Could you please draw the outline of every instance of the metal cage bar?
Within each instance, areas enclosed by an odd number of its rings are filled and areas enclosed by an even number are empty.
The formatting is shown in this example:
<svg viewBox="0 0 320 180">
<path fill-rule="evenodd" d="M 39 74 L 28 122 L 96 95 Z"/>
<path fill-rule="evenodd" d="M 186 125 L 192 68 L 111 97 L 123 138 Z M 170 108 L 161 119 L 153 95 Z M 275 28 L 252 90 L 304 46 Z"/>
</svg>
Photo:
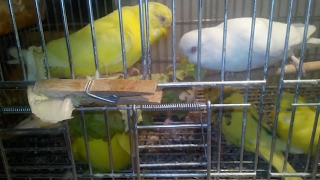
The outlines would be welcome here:
<svg viewBox="0 0 320 180">
<path fill-rule="evenodd" d="M 124 80 L 129 77 L 127 58 L 124 33 L 126 29 L 123 8 L 125 6 L 137 5 L 141 48 L 141 60 L 133 66 L 143 71 L 141 79 L 154 79 L 154 73 L 163 73 L 169 70 L 166 66 L 172 64 L 172 78 L 167 82 L 158 83 L 158 88 L 195 88 L 201 93 L 196 95 L 197 101 L 190 103 L 162 103 L 158 105 L 142 105 L 87 107 L 79 107 L 75 109 L 80 115 L 80 126 L 84 139 L 86 165 L 76 161 L 73 154 L 72 139 L 67 121 L 62 121 L 62 127 L 56 128 L 24 130 L 0 128 L 0 148 L 4 170 L 0 172 L 0 177 L 13 178 L 52 178 L 61 176 L 60 171 L 49 170 L 57 168 L 70 170 L 73 178 L 92 178 L 173 179 L 195 178 L 200 179 L 223 178 L 280 178 L 298 176 L 305 179 L 310 177 L 315 179 L 320 177 L 317 168 L 320 144 L 318 143 L 316 155 L 312 155 L 314 139 L 316 141 L 320 106 L 318 98 L 320 90 L 320 74 L 315 70 L 306 78 L 301 77 L 303 64 L 320 57 L 318 48 L 311 50 L 307 49 L 308 24 L 311 23 L 320 28 L 320 14 L 315 10 L 320 0 L 308 1 L 304 4 L 300 1 L 288 1 L 274 0 L 268 1 L 246 0 L 239 1 L 233 0 L 188 0 L 157 0 L 172 10 L 171 34 L 152 45 L 150 40 L 152 35 L 151 26 L 154 20 L 149 15 L 152 10 L 148 5 L 152 0 L 126 1 L 112 1 L 113 10 L 118 9 L 119 28 L 121 45 L 121 56 Z M 47 72 L 47 78 L 50 78 L 50 63 L 46 47 L 47 42 L 58 37 L 49 33 L 65 33 L 60 36 L 65 38 L 71 78 L 75 79 L 75 61 L 71 51 L 70 37 L 73 32 L 87 25 L 90 26 L 92 45 L 87 48 L 92 48 L 97 79 L 101 76 L 97 44 L 97 27 L 93 21 L 110 13 L 108 1 L 95 1 L 89 0 L 85 3 L 79 0 L 47 0 L 47 11 L 42 15 L 39 0 L 34 0 L 36 23 L 31 27 L 20 30 L 15 4 L 12 0 L 6 0 L 13 29 L 11 34 L 0 36 L 0 57 L 5 61 L 0 63 L 1 73 L 0 89 L 6 99 L 0 99 L 1 119 L 16 119 L 16 115 L 31 113 L 31 109 L 26 105 L 7 104 L 11 90 L 23 91 L 30 85 L 34 85 L 35 81 L 28 81 L 25 65 L 24 49 L 34 45 L 30 44 L 31 32 L 37 33 L 38 45 L 42 47 L 44 68 Z M 251 16 L 250 40 L 248 44 L 248 58 L 242 63 L 247 63 L 247 70 L 243 72 L 241 78 L 228 79 L 226 69 L 227 55 L 233 50 L 227 49 L 227 39 L 233 37 L 227 33 L 230 29 L 227 19 Z M 316 108 L 308 153 L 301 162 L 295 162 L 296 167 L 301 167 L 297 173 L 286 173 L 286 165 L 299 157 L 290 154 L 291 141 L 296 117 L 297 108 L 303 106 Z M 89 111 L 103 112 L 103 122 L 106 130 L 105 141 L 109 143 L 105 150 L 110 160 L 110 172 L 98 174 L 94 171 L 92 159 L 88 126 L 92 119 L 85 119 Z M 116 162 L 111 158 L 117 152 L 113 150 L 111 143 L 112 139 L 111 130 L 112 117 L 107 115 L 111 111 L 127 112 L 126 116 L 128 131 L 131 164 L 124 171 L 115 171 Z M 221 57 L 221 72 L 208 72 L 207 79 L 201 79 L 201 69 L 203 65 L 203 45 L 206 41 L 203 28 L 215 26 L 222 22 L 223 35 Z M 290 102 L 292 109 L 282 172 L 273 172 L 272 159 L 275 152 L 275 146 L 282 94 L 285 91 L 293 92 L 294 97 Z M 198 31 L 196 62 L 194 66 L 194 80 L 178 81 L 180 61 L 179 41 L 183 34 L 194 29 Z M 243 107 L 240 144 L 239 148 L 227 144 L 222 131 L 223 107 Z M 287 76 L 286 63 L 291 31 L 295 22 L 305 22 L 303 34 L 297 75 Z M 8 143 L 6 136 L 16 135 L 37 134 L 41 137 L 45 133 L 54 134 L 57 132 L 62 133 L 64 145 L 55 147 L 38 145 L 22 147 Z M 261 17 L 268 18 L 266 43 L 266 48 L 263 53 L 264 65 L 260 70 L 260 77 L 255 77 L 255 70 L 250 68 L 253 63 L 253 54 L 255 47 L 255 37 L 259 32 L 255 31 L 256 20 Z M 272 21 L 286 22 L 286 37 L 283 45 L 284 51 L 276 76 L 271 77 L 272 67 L 268 66 L 272 55 L 272 35 L 277 32 Z M 270 110 L 275 110 L 270 162 L 261 161 L 258 157 L 262 122 L 268 119 Z M 68 162 L 53 164 L 18 164 L 12 161 L 15 152 L 24 156 L 32 151 L 40 156 L 33 159 L 41 160 L 40 154 L 47 151 L 57 156 L 66 157 Z M 252 106 L 259 112 L 256 145 L 254 154 L 246 151 L 247 109 Z M 151 118 L 153 124 L 139 124 L 143 113 L 163 113 L 169 111 L 178 113 L 188 111 L 197 115 L 194 120 L 188 116 L 166 125 L 161 124 L 164 118 L 155 116 Z M 12 79 L 5 68 L 13 68 L 4 62 L 12 57 L 6 48 L 16 45 L 18 66 L 21 71 L 22 79 Z M 231 86 L 244 96 L 244 102 L 240 104 L 222 104 L 226 94 L 225 86 Z M 202 87 L 220 87 L 219 96 L 219 103 L 204 98 Z M 218 109 L 218 128 L 211 125 L 212 109 Z M 306 103 L 298 103 L 298 95 L 303 95 L 310 101 Z M 49 168 L 46 175 L 38 171 Z M 277 97 L 274 107 L 271 97 Z M 29 174 L 29 169 L 35 169 L 34 174 Z M 49 137 L 49 141 L 59 144 Z M 312 36 L 319 37 L 319 32 Z M 66 154 L 58 153 L 63 150 Z M 47 20 L 40 20 L 45 16 Z M 153 122 L 158 118 L 160 122 Z M 16 171 L 21 169 L 22 173 Z"/>
</svg>

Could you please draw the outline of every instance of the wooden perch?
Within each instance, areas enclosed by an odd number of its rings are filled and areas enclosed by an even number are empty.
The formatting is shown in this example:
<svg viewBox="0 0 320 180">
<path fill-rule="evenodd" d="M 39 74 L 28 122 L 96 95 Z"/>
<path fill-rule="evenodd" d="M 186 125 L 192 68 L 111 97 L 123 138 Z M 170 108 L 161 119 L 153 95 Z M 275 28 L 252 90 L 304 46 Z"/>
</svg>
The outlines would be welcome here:
<svg viewBox="0 0 320 180">
<path fill-rule="evenodd" d="M 319 71 L 320 69 L 320 59 L 319 61 L 315 61 L 303 63 L 303 68 L 305 69 L 307 76 L 312 71 Z M 263 68 L 258 68 L 260 69 L 252 69 L 251 71 L 251 75 L 250 80 L 259 80 L 263 79 Z M 241 72 L 236 72 L 234 73 L 234 77 L 229 78 L 228 81 L 246 80 L 247 76 L 247 71 L 243 71 Z M 270 66 L 272 67 L 268 67 L 268 73 L 267 75 L 268 77 L 281 75 L 280 74 L 281 70 L 281 67 L 277 66 Z M 220 81 L 220 70 L 219 72 L 215 71 L 217 72 L 209 72 L 209 74 L 205 77 L 205 81 Z M 284 67 L 285 75 L 288 75 L 297 73 L 297 72 L 296 68 L 291 64 L 289 64 Z"/>
<path fill-rule="evenodd" d="M 115 95 L 119 97 L 119 98 L 116 104 L 156 104 L 160 103 L 162 96 L 162 91 L 157 89 L 157 81 L 151 80 L 138 80 L 116 79 L 97 79 L 93 80 L 88 92 L 93 95 L 105 98 L 110 95 Z M 89 81 L 88 79 L 50 79 L 46 80 L 41 80 L 36 82 L 32 92 L 45 95 L 48 97 L 65 97 L 71 95 L 81 98 L 81 105 L 90 104 L 94 103 L 101 105 L 108 103 L 108 102 L 91 97 L 86 94 L 86 87 Z"/>
</svg>

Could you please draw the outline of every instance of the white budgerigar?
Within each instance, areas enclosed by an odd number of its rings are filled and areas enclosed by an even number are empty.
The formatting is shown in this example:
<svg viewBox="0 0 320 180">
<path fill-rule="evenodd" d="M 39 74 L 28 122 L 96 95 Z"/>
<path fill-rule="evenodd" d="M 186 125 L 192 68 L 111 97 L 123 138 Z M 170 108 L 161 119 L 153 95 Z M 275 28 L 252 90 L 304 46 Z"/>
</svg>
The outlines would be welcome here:
<svg viewBox="0 0 320 180">
<path fill-rule="evenodd" d="M 235 18 L 227 21 L 226 59 L 225 64 L 225 72 L 238 72 L 247 70 L 248 62 L 252 17 L 245 17 L 243 18 Z M 202 29 L 201 42 L 201 66 L 204 68 L 214 70 L 221 70 L 223 41 L 223 30 L 224 22 L 214 27 Z M 260 68 L 264 66 L 265 62 L 266 49 L 267 45 L 268 29 L 269 20 L 264 18 L 256 18 L 254 36 L 252 62 L 251 69 Z M 284 49 L 287 23 L 273 22 L 268 66 L 272 65 L 282 60 Z M 181 39 L 179 45 L 180 50 L 183 56 L 193 63 L 197 63 L 198 37 L 198 30 L 194 30 L 184 34 Z M 295 67 L 298 67 L 300 59 L 294 56 L 294 49 L 300 48 L 303 40 L 304 24 L 291 24 L 290 33 L 288 46 L 287 57 L 290 57 Z M 317 30 L 314 25 L 308 25 L 307 41 L 307 45 L 320 45 L 320 39 L 309 37 Z M 303 70 L 304 76 L 306 72 Z"/>
</svg>

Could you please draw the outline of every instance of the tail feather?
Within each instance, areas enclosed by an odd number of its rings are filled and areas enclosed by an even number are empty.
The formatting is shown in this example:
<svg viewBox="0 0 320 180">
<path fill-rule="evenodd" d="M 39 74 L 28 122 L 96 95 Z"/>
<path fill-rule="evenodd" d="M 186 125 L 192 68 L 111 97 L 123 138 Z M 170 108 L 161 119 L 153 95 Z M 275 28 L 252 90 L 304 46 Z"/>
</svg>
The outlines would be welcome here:
<svg viewBox="0 0 320 180">
<path fill-rule="evenodd" d="M 284 163 L 284 157 L 281 152 L 277 151 L 275 151 L 273 155 L 272 165 L 278 172 L 282 172 L 283 167 Z M 260 156 L 264 159 L 269 162 L 270 160 L 270 147 L 266 147 L 260 146 L 259 149 Z M 296 172 L 292 166 L 288 163 L 287 162 L 286 168 L 286 172 L 289 173 L 296 173 Z M 298 177 L 285 177 L 285 180 L 302 180 L 302 178 Z"/>
<path fill-rule="evenodd" d="M 8 55 L 9 53 L 12 57 L 17 58 L 18 58 L 18 52 L 16 47 L 14 46 L 10 47 L 8 50 Z"/>
<path fill-rule="evenodd" d="M 7 64 L 19 64 L 19 59 L 18 59 L 19 57 L 17 49 L 15 46 L 10 47 L 7 51 L 9 55 L 10 54 L 13 57 L 16 59 L 6 61 Z M 27 49 L 21 49 L 21 53 L 22 57 L 25 57 L 28 51 Z"/>
<path fill-rule="evenodd" d="M 305 24 L 299 23 L 293 23 L 292 26 L 296 28 L 301 34 L 302 35 L 303 35 L 305 26 Z M 309 38 L 316 30 L 316 26 L 312 25 L 309 25 L 308 28 L 307 38 Z"/>
<path fill-rule="evenodd" d="M 37 128 L 54 127 L 59 127 L 60 125 L 59 123 L 55 124 L 47 122 L 42 121 L 42 120 L 35 115 L 33 114 L 31 114 L 31 115 L 22 121 L 17 125 L 13 128 L 16 129 L 22 129 Z"/>
<path fill-rule="evenodd" d="M 318 38 L 309 38 L 307 41 L 308 46 L 312 45 L 319 46 L 320 44 L 320 39 Z"/>
<path fill-rule="evenodd" d="M 286 150 L 286 142 L 278 138 L 276 140 L 276 145 L 275 149 L 279 151 L 285 152 Z M 299 148 L 292 145 L 290 145 L 290 149 L 289 152 L 293 154 L 302 154 L 304 153 L 302 149 Z M 271 137 L 270 139 L 270 145 L 271 143 Z"/>
<path fill-rule="evenodd" d="M 19 59 L 12 59 L 14 60 L 9 60 L 5 62 L 8 64 L 19 64 Z"/>
</svg>

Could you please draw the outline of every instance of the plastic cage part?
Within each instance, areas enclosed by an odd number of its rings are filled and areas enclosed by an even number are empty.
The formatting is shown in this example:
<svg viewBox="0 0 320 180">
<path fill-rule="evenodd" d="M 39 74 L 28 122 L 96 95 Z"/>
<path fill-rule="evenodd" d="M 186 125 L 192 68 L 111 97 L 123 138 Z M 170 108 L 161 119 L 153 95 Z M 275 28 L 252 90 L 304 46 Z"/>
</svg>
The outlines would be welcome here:
<svg viewBox="0 0 320 180">
<path fill-rule="evenodd" d="M 320 179 L 319 166 L 319 137 L 320 55 L 319 51 L 320 25 L 320 0 L 295 1 L 291 0 L 223 0 L 140 0 L 136 1 L 128 0 L 42 0 L 0 0 L 0 15 L 4 14 L 0 24 L 0 118 L 1 179 L 80 179 L 84 178 L 123 179 L 268 179 Z M 101 91 L 99 95 L 89 94 L 96 100 L 86 104 L 81 104 L 83 97 L 69 97 L 76 106 L 69 118 L 53 124 L 47 120 L 65 114 L 64 110 L 54 114 L 51 108 L 47 108 L 45 114 L 50 114 L 46 121 L 31 113 L 27 88 L 46 78 L 79 79 L 93 79 L 97 78 L 146 80 L 151 79 L 159 82 L 152 90 L 161 101 L 148 104 L 130 103 L 120 105 L 108 104 L 99 100 L 106 99 Z M 201 53 L 218 52 L 213 44 L 207 44 L 204 28 L 216 26 L 230 19 L 248 17 L 250 22 L 257 26 L 258 18 L 266 18 L 277 22 L 288 23 L 281 28 L 287 32 L 275 38 L 271 35 L 280 32 L 276 24 L 266 23 L 264 27 L 254 32 L 251 26 L 242 32 L 244 21 L 238 21 L 234 35 L 230 30 L 230 25 L 221 24 L 221 35 L 215 36 L 221 39 L 221 62 L 216 70 L 210 70 L 206 59 L 213 60 L 215 54 L 205 58 Z M 255 65 L 256 49 L 262 48 L 254 40 L 264 31 L 268 32 L 265 38 L 266 46 L 259 55 L 264 66 L 237 72 L 227 72 L 228 53 L 236 53 L 234 66 Z M 185 33 L 198 29 L 195 41 L 187 41 L 195 44 L 187 53 L 194 52 L 193 57 L 182 50 L 179 43 Z M 262 147 L 265 140 L 260 138 L 260 143 L 254 138 L 250 141 L 248 137 L 262 138 L 264 131 L 270 138 L 263 150 L 256 147 L 257 143 Z M 238 52 L 227 46 L 228 38 L 243 37 L 231 47 L 240 47 Z M 151 5 L 154 1 L 163 4 L 172 12 L 161 14 L 161 6 Z M 229 99 L 230 103 L 224 103 L 226 98 L 239 92 L 244 100 Z M 98 21 L 123 6 L 122 11 L 116 11 L 108 22 Z M 114 64 L 105 65 L 107 60 L 113 58 L 117 52 L 118 67 Z M 103 56 L 106 50 L 102 46 L 110 48 L 119 47 L 118 51 Z M 227 134 L 226 129 L 238 120 L 240 125 Z M 279 45 L 279 54 L 273 54 L 275 47 L 282 37 L 285 41 Z M 290 59 L 292 55 L 300 59 L 300 63 L 293 65 Z M 269 157 L 279 157 L 268 161 L 261 156 L 266 150 Z M 317 28 L 309 40 L 306 29 Z M 61 98 L 58 92 L 52 91 L 50 99 Z M 279 57 L 277 63 L 266 66 L 273 57 Z M 282 140 L 283 152 L 279 152 L 277 138 Z M 80 64 L 82 57 L 90 60 L 90 64 Z M 254 120 L 259 130 L 253 129 L 249 118 Z M 284 102 L 285 93 L 291 93 L 292 97 Z M 240 56 L 248 49 L 248 58 Z M 160 33 L 164 34 L 157 40 L 152 39 Z M 208 88 L 214 92 L 209 95 L 205 93 Z M 112 36 L 106 37 L 107 32 L 115 32 Z M 151 99 L 150 93 L 141 99 Z M 307 146 L 306 150 L 294 144 Z M 294 41 L 299 42 L 294 46 L 289 45 Z M 132 96 L 128 101 L 137 102 Z M 133 12 L 127 12 L 135 5 Z M 49 45 L 56 40 L 56 46 Z M 56 67 L 56 62 L 64 64 Z M 288 164 L 284 169 L 281 163 Z M 300 34 L 292 39 L 294 33 Z M 233 114 L 239 108 L 238 115 Z"/>
</svg>

